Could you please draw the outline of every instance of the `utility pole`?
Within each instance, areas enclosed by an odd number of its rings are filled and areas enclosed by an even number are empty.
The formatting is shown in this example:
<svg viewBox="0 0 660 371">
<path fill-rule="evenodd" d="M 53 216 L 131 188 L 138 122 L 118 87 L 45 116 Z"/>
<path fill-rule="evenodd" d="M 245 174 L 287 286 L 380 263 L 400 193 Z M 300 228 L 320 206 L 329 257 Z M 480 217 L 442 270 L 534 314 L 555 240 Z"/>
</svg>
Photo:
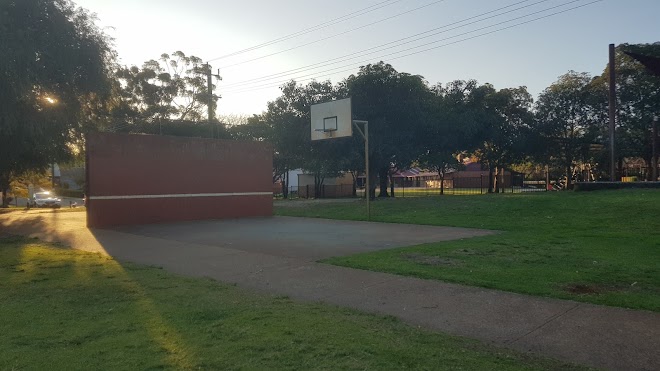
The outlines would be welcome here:
<svg viewBox="0 0 660 371">
<path fill-rule="evenodd" d="M 367 211 L 367 221 L 370 221 L 371 213 L 370 203 L 371 199 L 370 184 L 369 157 L 369 138 L 368 121 L 360 120 L 353 120 L 353 125 L 358 131 L 362 136 L 365 142 L 365 195 Z M 359 124 L 362 124 L 364 130 L 360 130 Z"/>
<path fill-rule="evenodd" d="M 207 81 L 207 86 L 208 100 L 207 104 L 208 110 L 208 124 L 212 125 L 214 118 L 213 99 L 214 101 L 212 78 L 215 77 L 220 80 L 221 80 L 218 69 L 218 74 L 214 75 L 213 76 L 211 66 L 208 62 L 206 65 Z M 212 134 L 213 138 L 213 126 L 211 126 Z"/>
<path fill-rule="evenodd" d="M 658 127 L 657 129 L 659 117 L 656 114 L 653 119 L 652 130 L 652 181 L 658 181 L 658 143 L 657 145 L 658 139 Z"/>
<path fill-rule="evenodd" d="M 616 77 L 615 54 L 615 45 L 610 43 L 609 48 L 609 120 L 610 142 L 610 181 L 616 181 L 615 146 L 615 126 L 616 104 Z"/>
</svg>

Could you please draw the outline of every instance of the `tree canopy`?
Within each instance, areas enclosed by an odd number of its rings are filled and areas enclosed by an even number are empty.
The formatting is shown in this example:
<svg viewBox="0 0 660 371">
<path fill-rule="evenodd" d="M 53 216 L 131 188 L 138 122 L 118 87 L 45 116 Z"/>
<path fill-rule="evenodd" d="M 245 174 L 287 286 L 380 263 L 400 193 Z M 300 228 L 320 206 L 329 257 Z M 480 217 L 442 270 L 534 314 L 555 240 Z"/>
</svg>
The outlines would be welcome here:
<svg viewBox="0 0 660 371">
<path fill-rule="evenodd" d="M 93 124 L 94 117 L 90 113 L 110 92 L 111 83 L 110 72 L 115 56 L 108 38 L 94 23 L 94 18 L 86 11 L 76 7 L 68 0 L 11 0 L 0 3 L 0 28 L 2 35 L 0 39 L 0 130 L 0 187 L 4 195 L 9 185 L 10 176 L 29 170 L 44 168 L 47 164 L 65 159 L 75 150 L 83 132 Z"/>
<path fill-rule="evenodd" d="M 353 100 L 353 118 L 369 121 L 370 134 L 370 174 L 378 175 L 380 182 L 380 196 L 387 196 L 387 178 L 392 167 L 406 167 L 418 157 L 420 148 L 418 144 L 420 130 L 429 119 L 429 108 L 432 103 L 433 95 L 427 83 L 421 76 L 398 72 L 391 65 L 382 62 L 361 67 L 357 75 L 351 75 L 340 85 Z"/>
</svg>

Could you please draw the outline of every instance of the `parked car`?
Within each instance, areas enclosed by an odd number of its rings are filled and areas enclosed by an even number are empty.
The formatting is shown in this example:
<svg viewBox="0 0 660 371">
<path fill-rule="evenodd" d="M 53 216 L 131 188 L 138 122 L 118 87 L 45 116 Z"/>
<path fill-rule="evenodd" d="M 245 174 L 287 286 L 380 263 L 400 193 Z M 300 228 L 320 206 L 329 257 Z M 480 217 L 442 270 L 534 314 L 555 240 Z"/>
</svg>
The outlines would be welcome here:
<svg viewBox="0 0 660 371">
<path fill-rule="evenodd" d="M 33 195 L 28 202 L 28 207 L 33 207 L 40 208 L 44 207 L 61 208 L 61 199 L 57 197 L 49 192 L 38 192 Z"/>
</svg>

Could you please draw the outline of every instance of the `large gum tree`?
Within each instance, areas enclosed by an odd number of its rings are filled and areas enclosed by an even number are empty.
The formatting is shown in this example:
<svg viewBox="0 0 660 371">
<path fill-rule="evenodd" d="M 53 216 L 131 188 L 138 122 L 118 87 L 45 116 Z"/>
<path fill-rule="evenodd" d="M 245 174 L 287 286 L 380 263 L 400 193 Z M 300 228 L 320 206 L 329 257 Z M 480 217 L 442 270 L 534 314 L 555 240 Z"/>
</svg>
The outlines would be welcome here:
<svg viewBox="0 0 660 371">
<path fill-rule="evenodd" d="M 110 68 L 115 56 L 108 39 L 100 29 L 95 26 L 93 16 L 68 0 L 3 0 L 0 4 L 0 101 L 0 186 L 5 207 L 10 179 L 26 171 L 45 169 L 49 163 L 65 160 L 75 152 L 81 142 L 83 133 L 95 124 L 94 113 L 109 91 Z"/>
</svg>

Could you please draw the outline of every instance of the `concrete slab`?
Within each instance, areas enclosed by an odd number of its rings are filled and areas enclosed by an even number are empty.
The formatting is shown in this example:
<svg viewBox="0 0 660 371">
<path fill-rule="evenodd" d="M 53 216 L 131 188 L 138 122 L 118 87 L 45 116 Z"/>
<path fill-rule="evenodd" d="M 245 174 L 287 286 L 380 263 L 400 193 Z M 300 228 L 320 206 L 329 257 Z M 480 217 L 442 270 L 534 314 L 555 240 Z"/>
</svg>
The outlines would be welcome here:
<svg viewBox="0 0 660 371">
<path fill-rule="evenodd" d="M 660 315 L 655 313 L 584 304 L 579 304 L 576 308 L 567 312 L 555 320 L 549 322 L 532 332 L 508 345 L 515 349 L 526 352 L 541 352 L 553 357 L 570 358 L 576 362 L 609 369 L 630 370 L 660 370 Z"/>
<path fill-rule="evenodd" d="M 543 299 L 498 291 L 399 276 L 397 279 L 345 293 L 327 300 L 335 304 L 352 307 L 372 312 L 384 312 L 408 318 L 415 324 L 463 336 L 482 339 L 501 344 L 505 344 L 525 335 L 562 313 L 576 306 L 576 302 Z"/>
<path fill-rule="evenodd" d="M 364 288 L 397 279 L 397 277 L 388 274 L 372 272 L 366 276 L 363 271 L 320 264 L 308 263 L 296 264 L 297 262 L 292 263 L 253 273 L 245 276 L 233 277 L 232 281 L 242 286 L 289 296 L 295 299 L 334 302 L 327 299 L 343 295 L 349 292 L 362 290 Z"/>
<path fill-rule="evenodd" d="M 122 232 L 177 241 L 236 249 L 251 252 L 316 261 L 325 258 L 398 247 L 481 236 L 497 233 L 495 231 L 461 228 L 398 224 L 359 222 L 277 216 L 269 218 L 203 221 L 184 223 L 121 227 L 114 229 Z"/>
</svg>

